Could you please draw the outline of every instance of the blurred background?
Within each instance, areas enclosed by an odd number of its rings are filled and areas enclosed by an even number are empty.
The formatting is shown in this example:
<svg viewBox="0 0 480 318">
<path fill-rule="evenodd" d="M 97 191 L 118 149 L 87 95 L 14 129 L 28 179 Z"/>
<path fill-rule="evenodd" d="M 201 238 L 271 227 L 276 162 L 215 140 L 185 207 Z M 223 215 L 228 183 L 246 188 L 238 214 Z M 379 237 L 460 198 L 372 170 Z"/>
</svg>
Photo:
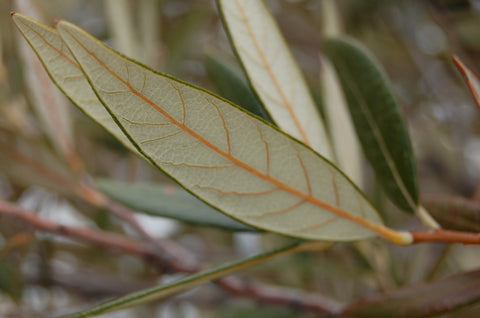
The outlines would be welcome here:
<svg viewBox="0 0 480 318">
<path fill-rule="evenodd" d="M 158 171 L 132 154 L 53 89 L 51 95 L 41 94 L 51 90 L 48 77 L 32 73 L 39 65 L 34 63 L 35 57 L 11 21 L 9 13 L 15 11 L 29 15 L 48 25 L 60 18 L 75 23 L 117 50 L 153 68 L 210 90 L 217 90 L 205 69 L 206 54 L 215 54 L 235 62 L 213 0 L 178 0 L 32 1 L 0 0 L 0 198 L 38 212 L 41 216 L 63 224 L 89 226 L 130 236 L 136 236 L 131 230 L 107 211 L 87 203 L 44 170 L 48 169 L 75 179 L 80 173 L 90 178 L 137 182 L 166 183 L 171 182 Z M 336 2 L 344 33 L 356 38 L 371 50 L 387 71 L 407 122 L 415 153 L 422 195 L 472 197 L 480 181 L 480 113 L 451 58 L 455 54 L 480 75 L 480 0 L 368 0 L 340 0 Z M 77 310 L 106 299 L 180 277 L 161 270 L 139 258 L 39 232 L 17 220 L 0 217 L 0 317 L 47 317 Z M 273 260 L 245 272 L 250 279 L 317 292 L 346 303 L 413 282 L 432 280 L 452 273 L 477 268 L 480 264 L 478 248 L 432 244 L 400 248 L 379 240 L 354 244 L 337 244 L 326 252 L 297 254 Z M 103 316 L 113 317 L 314 317 L 309 313 L 262 304 L 249 299 L 237 298 L 212 285 L 206 285 L 167 301 Z M 175 221 L 139 215 L 138 220 L 152 236 L 173 239 L 208 264 L 217 264 L 229 259 L 237 259 L 287 240 L 273 235 L 247 234 L 240 235 L 205 227 L 191 226 Z M 321 96 L 319 81 L 322 32 L 322 0 L 267 1 L 314 93 Z M 382 210 L 389 211 L 396 209 L 380 195 L 370 172 L 369 196 Z M 412 218 L 387 214 L 387 223 L 406 228 L 418 226 Z M 476 315 L 475 307 L 462 315 Z"/>
</svg>

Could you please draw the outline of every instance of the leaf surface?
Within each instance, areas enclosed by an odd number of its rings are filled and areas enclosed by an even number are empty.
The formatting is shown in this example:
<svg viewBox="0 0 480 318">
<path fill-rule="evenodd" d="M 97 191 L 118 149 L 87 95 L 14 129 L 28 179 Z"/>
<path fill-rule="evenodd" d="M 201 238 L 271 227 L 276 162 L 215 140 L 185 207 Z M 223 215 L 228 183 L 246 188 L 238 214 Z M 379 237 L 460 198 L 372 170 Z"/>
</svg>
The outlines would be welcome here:
<svg viewBox="0 0 480 318">
<path fill-rule="evenodd" d="M 480 80 L 476 73 L 473 70 L 463 63 L 460 58 L 454 56 L 453 59 L 458 69 L 459 69 L 463 76 L 478 107 L 480 108 Z"/>
<path fill-rule="evenodd" d="M 219 212 L 177 186 L 173 185 L 135 184 L 129 184 L 110 180 L 102 179 L 95 182 L 99 189 L 113 199 L 140 212 L 143 212 L 151 215 L 171 218 L 182 221 L 187 223 L 217 227 L 233 231 L 258 231 Z"/>
<path fill-rule="evenodd" d="M 76 62 L 68 49 L 63 42 L 56 30 L 42 24 L 27 16 L 18 13 L 14 13 L 12 18 L 17 27 L 38 56 L 53 81 L 73 103 L 87 115 L 98 123 L 127 147 L 136 153 L 139 153 L 130 141 L 121 130 L 108 112 L 99 100 Z"/>
<path fill-rule="evenodd" d="M 70 49 L 98 96 L 126 134 L 144 156 L 193 194 L 230 216 L 252 226 L 269 231 L 304 239 L 342 241 L 355 240 L 374 236 L 376 232 L 392 239 L 399 233 L 384 227 L 376 211 L 358 189 L 335 167 L 309 148 L 213 94 L 168 76 L 153 71 L 120 55 L 81 29 L 67 22 L 61 21 L 57 25 L 63 40 Z M 401 233 L 399 240 L 406 239 Z"/>
<path fill-rule="evenodd" d="M 478 302 L 480 299 L 480 271 L 473 271 L 454 275 L 431 283 L 415 284 L 377 296 L 365 299 L 351 305 L 340 315 L 343 317 L 431 317 L 445 313 L 449 313 L 456 309 Z"/>
<path fill-rule="evenodd" d="M 418 203 L 418 190 L 416 170 L 412 149 L 407 131 L 399 108 L 386 75 L 380 65 L 370 53 L 357 42 L 352 39 L 344 37 L 324 41 L 324 52 L 332 62 L 336 69 L 348 103 L 351 115 L 365 155 L 371 164 L 385 191 L 396 205 L 409 212 L 416 212 Z"/>
<path fill-rule="evenodd" d="M 256 0 L 218 0 L 219 11 L 222 15 L 224 24 L 232 44 L 246 72 L 249 81 L 275 123 L 284 131 L 308 145 L 325 157 L 331 160 L 332 154 L 328 138 L 322 121 L 303 77 L 271 14 L 262 1 Z"/>
</svg>

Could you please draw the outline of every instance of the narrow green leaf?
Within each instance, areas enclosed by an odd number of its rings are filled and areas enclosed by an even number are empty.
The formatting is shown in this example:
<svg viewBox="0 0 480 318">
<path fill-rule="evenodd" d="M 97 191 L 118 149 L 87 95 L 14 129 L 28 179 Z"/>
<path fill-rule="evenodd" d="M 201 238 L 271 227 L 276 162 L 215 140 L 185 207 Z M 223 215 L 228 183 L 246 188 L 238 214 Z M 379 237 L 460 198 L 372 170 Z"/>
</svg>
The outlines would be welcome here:
<svg viewBox="0 0 480 318">
<path fill-rule="evenodd" d="M 274 123 L 263 107 L 262 103 L 260 102 L 251 89 L 246 79 L 240 70 L 227 60 L 215 54 L 207 54 L 205 61 L 205 65 L 209 76 L 217 88 L 221 96 L 242 107 L 271 123 Z"/>
<path fill-rule="evenodd" d="M 223 214 L 204 203 L 181 188 L 175 185 L 131 184 L 102 179 L 95 182 L 99 189 L 113 199 L 140 212 L 142 212 L 152 215 L 170 218 L 197 225 L 201 225 L 217 227 L 233 231 L 258 231 Z"/>
<path fill-rule="evenodd" d="M 474 303 L 478 303 L 480 299 L 480 271 L 474 271 L 450 276 L 435 282 L 411 285 L 385 294 L 364 299 L 349 306 L 341 313 L 341 317 L 429 317 L 451 312 L 455 310 Z"/>
<path fill-rule="evenodd" d="M 217 0 L 219 10 L 232 45 L 246 73 L 251 85 L 274 121 L 282 130 L 308 145 L 328 159 L 332 159 L 332 152 L 327 134 L 305 80 L 294 59 L 270 12 L 261 0 Z"/>
<path fill-rule="evenodd" d="M 462 62 L 458 57 L 454 56 L 453 59 L 458 69 L 459 69 L 463 76 L 478 107 L 480 108 L 480 80 L 476 73 L 475 72 Z"/>
<path fill-rule="evenodd" d="M 195 274 L 183 278 L 168 284 L 158 286 L 129 294 L 114 300 L 99 305 L 79 313 L 71 315 L 64 318 L 81 318 L 95 316 L 107 312 L 124 309 L 130 307 L 166 298 L 179 293 L 187 289 L 190 289 L 202 283 L 218 279 L 239 270 L 259 263 L 280 255 L 293 252 L 297 250 L 301 250 L 301 242 L 295 242 L 286 246 L 259 254 L 237 261 L 229 263 Z"/>
<path fill-rule="evenodd" d="M 396 232 L 384 227 L 375 209 L 355 186 L 334 166 L 307 147 L 213 94 L 168 76 L 158 73 L 120 55 L 81 29 L 62 20 L 57 25 L 63 40 L 70 49 L 99 98 L 141 153 L 190 192 L 228 215 L 254 227 L 298 238 L 317 240 L 344 241 L 356 240 L 374 236 L 376 232 L 400 244 L 408 244 L 412 238 L 409 234 Z"/>
<path fill-rule="evenodd" d="M 480 203 L 458 196 L 437 196 L 431 195 L 429 196 L 422 196 L 421 202 L 438 223 L 444 228 L 452 230 L 472 232 L 480 232 Z"/>
<path fill-rule="evenodd" d="M 335 67 L 345 94 L 356 130 L 365 154 L 374 169 L 379 180 L 392 201 L 401 208 L 409 212 L 416 212 L 418 203 L 418 191 L 416 169 L 411 145 L 403 119 L 386 74 L 374 57 L 360 44 L 352 39 L 346 38 L 329 39 L 324 42 L 324 51 Z"/>
<path fill-rule="evenodd" d="M 116 124 L 113 119 L 100 102 L 68 49 L 64 44 L 57 31 L 36 21 L 31 18 L 21 14 L 15 13 L 12 18 L 16 26 L 38 56 L 52 80 L 69 99 L 81 110 L 88 116 L 97 122 L 133 152 L 138 153 L 136 149 Z"/>
</svg>

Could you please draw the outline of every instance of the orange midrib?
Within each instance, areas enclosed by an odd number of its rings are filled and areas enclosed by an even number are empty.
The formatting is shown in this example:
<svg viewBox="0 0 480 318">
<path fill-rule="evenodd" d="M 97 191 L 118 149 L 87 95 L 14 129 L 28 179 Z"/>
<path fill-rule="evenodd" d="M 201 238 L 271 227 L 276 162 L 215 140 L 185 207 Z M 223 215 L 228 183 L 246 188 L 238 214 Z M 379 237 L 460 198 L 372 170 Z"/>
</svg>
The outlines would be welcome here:
<svg viewBox="0 0 480 318">
<path fill-rule="evenodd" d="M 298 197 L 303 199 L 312 204 L 318 206 L 371 230 L 385 237 L 390 237 L 392 230 L 380 224 L 375 224 L 361 217 L 352 214 L 340 208 L 331 205 L 313 196 L 302 192 L 270 176 L 263 173 L 231 155 L 210 142 L 206 139 L 185 125 L 177 120 L 137 90 L 128 82 L 122 78 L 97 57 L 95 53 L 89 50 L 76 38 L 67 30 L 64 31 L 70 33 L 71 37 L 93 58 L 109 73 L 122 83 L 135 95 L 144 101 L 171 121 L 175 125 L 206 146 L 227 159 L 239 167 L 251 173 L 256 176 L 273 184 L 279 188 Z M 94 42 L 98 40 L 93 38 Z M 87 32 L 87 36 L 91 37 Z"/>
<path fill-rule="evenodd" d="M 80 66 L 76 63 L 69 57 L 63 52 L 52 44 L 50 42 L 46 41 L 45 37 L 42 35 L 37 31 L 35 29 L 19 20 L 19 23 L 21 23 L 26 27 L 36 34 L 38 37 L 42 39 L 45 44 L 46 44 L 61 55 L 64 58 L 75 67 L 80 70 L 81 70 Z"/>
<path fill-rule="evenodd" d="M 311 146 L 309 139 L 298 118 L 294 111 L 291 103 L 285 94 L 276 77 L 262 49 L 259 44 L 251 27 L 242 6 L 238 5 L 238 1 L 236 1 L 243 20 L 249 34 L 253 41 L 254 45 L 257 50 L 266 70 L 270 77 L 275 87 L 279 93 L 282 99 L 300 134 L 303 142 L 310 146 Z"/>
</svg>

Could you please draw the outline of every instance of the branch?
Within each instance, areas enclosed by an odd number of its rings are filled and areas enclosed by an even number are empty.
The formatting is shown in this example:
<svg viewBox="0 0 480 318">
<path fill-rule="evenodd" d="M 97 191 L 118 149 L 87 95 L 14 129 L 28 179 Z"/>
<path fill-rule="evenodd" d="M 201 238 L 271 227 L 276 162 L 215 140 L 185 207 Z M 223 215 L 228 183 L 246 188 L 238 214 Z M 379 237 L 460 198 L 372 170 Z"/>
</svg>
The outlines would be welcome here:
<svg viewBox="0 0 480 318">
<path fill-rule="evenodd" d="M 40 217 L 34 212 L 0 200 L 0 215 L 12 217 L 29 224 L 38 230 L 56 234 L 75 239 L 79 239 L 106 248 L 114 248 L 124 252 L 142 257 L 153 262 L 158 266 L 167 266 L 180 272 L 190 273 L 202 270 L 206 267 L 198 262 L 195 269 L 191 266 L 183 266 L 183 261 L 171 265 L 172 257 L 163 257 L 162 253 L 157 253 L 151 244 L 127 238 L 120 235 L 83 227 L 64 226 Z M 319 313 L 332 315 L 339 312 L 344 306 L 337 302 L 320 295 L 307 293 L 296 289 L 282 288 L 259 283 L 248 282 L 237 277 L 230 277 L 217 280 L 217 285 L 231 294 L 252 298 L 261 302 L 308 310 Z M 182 256 L 185 250 L 174 243 L 170 242 L 170 249 L 177 252 L 182 251 Z"/>
<path fill-rule="evenodd" d="M 151 247 L 147 246 L 139 241 L 129 239 L 117 234 L 100 231 L 85 227 L 76 227 L 61 225 L 51 221 L 41 218 L 32 211 L 23 208 L 0 200 L 0 215 L 5 215 L 19 219 L 29 224 L 38 230 L 61 235 L 65 237 L 80 239 L 102 247 L 115 248 L 131 254 L 137 255 L 150 258 L 158 258 Z"/>
<path fill-rule="evenodd" d="M 413 237 L 413 241 L 412 244 L 424 242 L 454 243 L 469 244 L 480 245 L 480 233 L 466 232 L 446 230 L 439 229 L 425 232 L 410 232 Z"/>
</svg>

